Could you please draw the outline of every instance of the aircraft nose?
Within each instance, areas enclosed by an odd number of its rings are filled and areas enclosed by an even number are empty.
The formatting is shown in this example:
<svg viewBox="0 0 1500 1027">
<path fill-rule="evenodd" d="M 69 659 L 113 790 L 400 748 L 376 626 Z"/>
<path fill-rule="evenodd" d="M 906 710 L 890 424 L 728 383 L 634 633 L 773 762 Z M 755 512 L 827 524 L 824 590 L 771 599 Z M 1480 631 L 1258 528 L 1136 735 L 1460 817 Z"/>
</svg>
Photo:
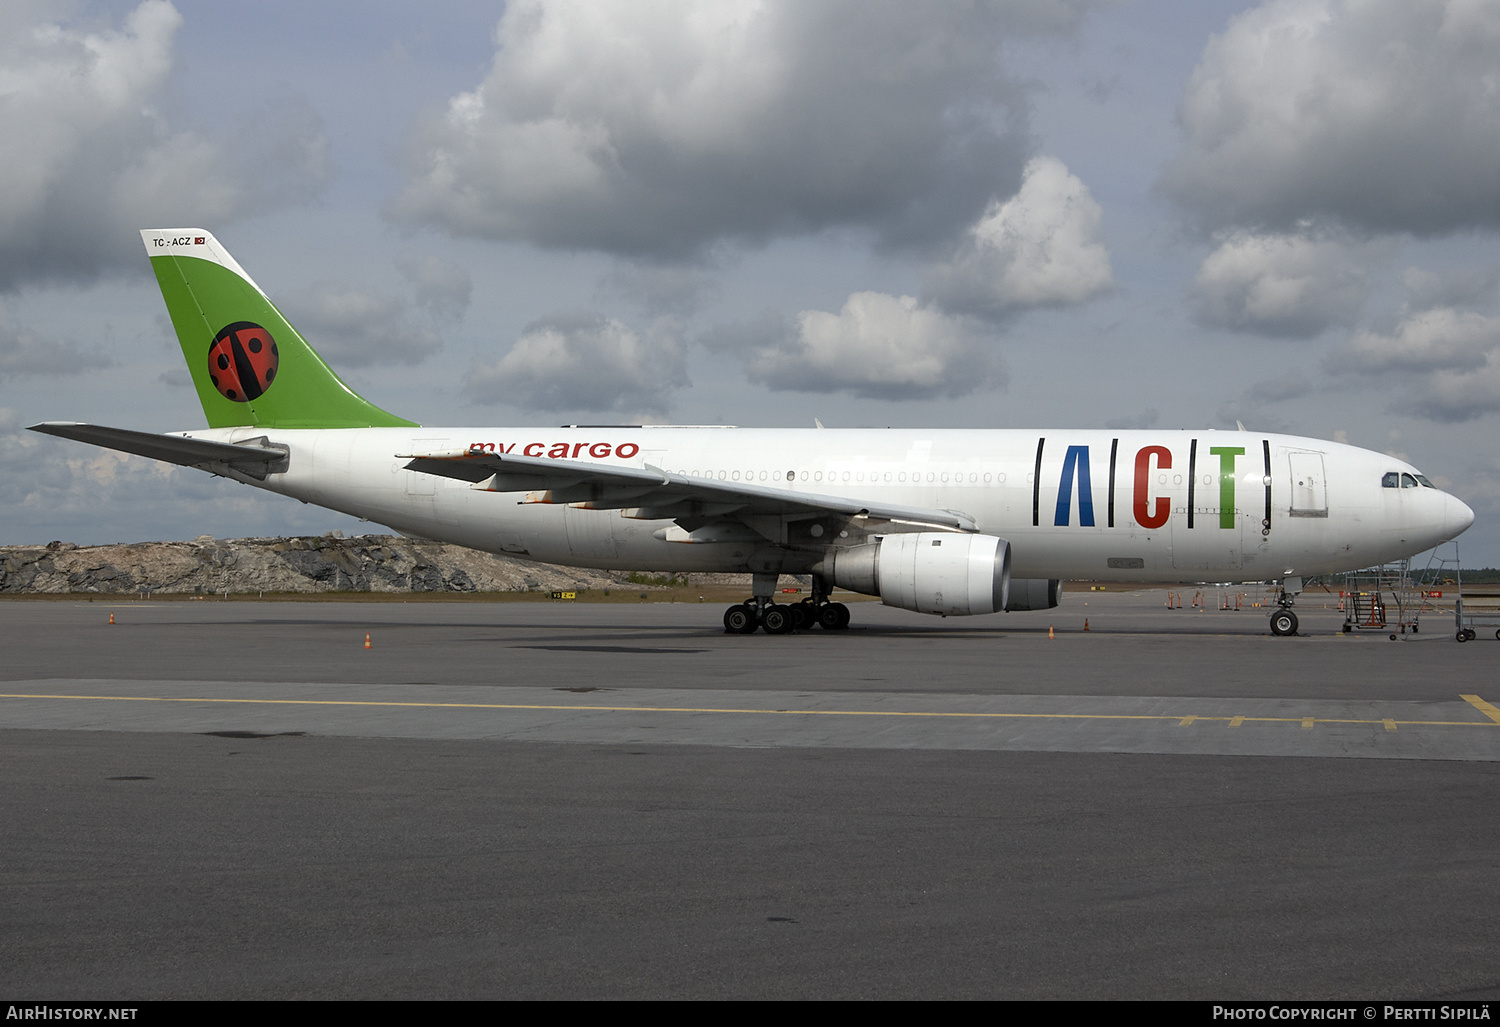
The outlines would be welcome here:
<svg viewBox="0 0 1500 1027">
<path fill-rule="evenodd" d="M 1446 494 L 1444 508 L 1444 531 L 1445 539 L 1451 540 L 1469 528 L 1475 519 L 1475 515 L 1473 511 L 1467 504 L 1453 496 Z"/>
</svg>

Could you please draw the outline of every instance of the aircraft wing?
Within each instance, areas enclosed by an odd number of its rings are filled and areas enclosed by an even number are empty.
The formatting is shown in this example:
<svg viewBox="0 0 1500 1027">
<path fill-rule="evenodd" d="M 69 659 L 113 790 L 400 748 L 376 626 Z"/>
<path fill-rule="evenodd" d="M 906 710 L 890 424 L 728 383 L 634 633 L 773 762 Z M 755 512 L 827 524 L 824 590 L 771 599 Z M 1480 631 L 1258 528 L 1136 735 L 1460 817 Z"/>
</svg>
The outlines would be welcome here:
<svg viewBox="0 0 1500 1027">
<path fill-rule="evenodd" d="M 774 518 L 784 521 L 811 520 L 832 515 L 839 519 L 859 518 L 960 531 L 978 531 L 973 518 L 963 512 L 877 503 L 856 499 L 671 473 L 654 467 L 609 466 L 579 461 L 473 451 L 451 451 L 425 454 L 397 454 L 408 460 L 407 469 L 471 482 L 474 487 L 491 491 L 527 493 L 522 503 L 563 503 L 590 509 L 620 509 L 624 516 L 642 519 L 673 519 L 688 531 L 715 520 L 736 520 L 755 526 L 758 518 Z"/>
<path fill-rule="evenodd" d="M 222 443 L 176 435 L 163 435 L 75 422 L 46 422 L 30 426 L 29 430 L 83 442 L 181 465 L 221 473 L 226 467 L 263 480 L 268 473 L 287 469 L 288 452 L 285 447 L 274 447 L 264 437 L 238 444 Z"/>
</svg>

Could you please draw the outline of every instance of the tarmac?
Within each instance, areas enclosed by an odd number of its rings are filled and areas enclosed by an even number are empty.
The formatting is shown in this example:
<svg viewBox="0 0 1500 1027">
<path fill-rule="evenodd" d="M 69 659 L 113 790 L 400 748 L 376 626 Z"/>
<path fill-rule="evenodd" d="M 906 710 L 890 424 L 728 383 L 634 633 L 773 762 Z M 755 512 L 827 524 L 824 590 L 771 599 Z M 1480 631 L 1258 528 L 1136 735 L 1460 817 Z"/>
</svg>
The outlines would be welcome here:
<svg viewBox="0 0 1500 1027">
<path fill-rule="evenodd" d="M 897 998 L 1477 999 L 1500 996 L 1494 953 L 1500 834 L 1492 814 L 1500 788 L 1500 642 L 1455 643 L 1449 614 L 1411 632 L 1343 631 L 1333 597 L 1303 596 L 1299 637 L 1271 637 L 1267 609 L 1167 609 L 1161 589 L 1132 593 L 1068 593 L 1055 611 L 940 620 L 859 602 L 849 632 L 726 636 L 718 604 L 11 601 L 0 603 L 0 1000 L 204 998 Z"/>
</svg>

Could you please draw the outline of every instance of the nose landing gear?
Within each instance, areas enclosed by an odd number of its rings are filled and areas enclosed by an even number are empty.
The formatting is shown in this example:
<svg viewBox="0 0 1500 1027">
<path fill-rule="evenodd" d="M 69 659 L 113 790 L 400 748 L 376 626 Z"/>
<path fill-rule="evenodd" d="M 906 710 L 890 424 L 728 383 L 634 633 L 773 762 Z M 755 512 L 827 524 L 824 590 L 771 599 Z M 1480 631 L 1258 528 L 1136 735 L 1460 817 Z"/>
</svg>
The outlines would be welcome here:
<svg viewBox="0 0 1500 1027">
<path fill-rule="evenodd" d="M 1301 577 L 1289 577 L 1283 580 L 1281 589 L 1277 595 L 1276 601 L 1279 608 L 1270 616 L 1270 630 L 1274 636 L 1287 636 L 1296 635 L 1298 630 L 1298 619 L 1292 609 L 1296 597 L 1302 590 L 1303 583 Z"/>
</svg>

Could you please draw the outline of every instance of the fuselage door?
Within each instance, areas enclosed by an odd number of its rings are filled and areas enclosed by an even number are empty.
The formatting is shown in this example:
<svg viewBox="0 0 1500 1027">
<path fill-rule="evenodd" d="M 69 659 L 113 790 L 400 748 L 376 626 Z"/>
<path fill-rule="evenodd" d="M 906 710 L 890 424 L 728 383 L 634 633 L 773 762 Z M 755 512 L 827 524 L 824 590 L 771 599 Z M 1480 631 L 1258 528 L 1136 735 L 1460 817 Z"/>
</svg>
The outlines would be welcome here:
<svg viewBox="0 0 1500 1027">
<path fill-rule="evenodd" d="M 1328 517 L 1328 508 L 1323 455 L 1319 453 L 1294 451 L 1289 453 L 1291 502 L 1289 514 L 1294 517 Z"/>
</svg>

